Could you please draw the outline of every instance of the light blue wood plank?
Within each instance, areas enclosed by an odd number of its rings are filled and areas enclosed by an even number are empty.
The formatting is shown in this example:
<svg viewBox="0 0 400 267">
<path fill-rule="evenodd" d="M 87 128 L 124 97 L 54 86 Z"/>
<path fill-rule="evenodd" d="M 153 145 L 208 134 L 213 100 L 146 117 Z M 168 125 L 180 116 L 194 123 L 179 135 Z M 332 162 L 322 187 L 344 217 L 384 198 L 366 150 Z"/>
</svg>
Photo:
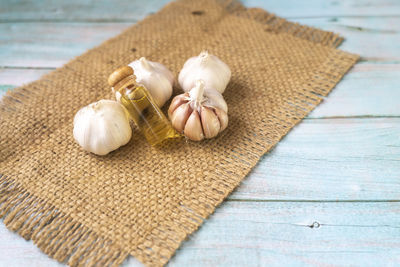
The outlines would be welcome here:
<svg viewBox="0 0 400 267">
<path fill-rule="evenodd" d="M 69 21 L 73 22 L 80 21 L 118 21 L 125 20 L 134 22 L 144 17 L 148 14 L 157 11 L 172 0 L 148 0 L 144 1 L 138 0 L 120 0 L 116 1 L 98 0 L 94 1 L 90 0 L 55 1 L 49 0 L 34 1 L 24 0 L 7 0 L 7 4 L 2 6 L 0 10 L 0 21 L 45 21 L 49 20 L 56 21 Z"/>
<path fill-rule="evenodd" d="M 17 87 L 22 85 L 33 81 L 38 79 L 45 74 L 53 70 L 54 69 L 16 69 L 0 68 L 0 86 L 8 87 L 9 86 Z"/>
<path fill-rule="evenodd" d="M 394 62 L 398 63 L 400 59 L 400 16 L 395 17 L 373 17 L 335 18 L 295 19 L 296 22 L 312 26 L 337 33 L 345 37 L 345 40 L 339 48 L 343 50 L 359 54 L 362 58 L 362 60 L 366 60 L 378 62 Z"/>
<path fill-rule="evenodd" d="M 293 0 L 242 0 L 241 2 L 247 7 L 260 7 L 284 17 L 292 18 L 313 17 L 342 16 L 390 16 L 388 15 L 396 16 L 400 15 L 400 2 L 396 0 L 338 0 L 334 1 L 314 0 L 301 1 Z"/>
<path fill-rule="evenodd" d="M 400 203 L 247 203 L 236 203 L 228 202 L 223 204 L 219 211 L 213 215 L 195 235 L 186 242 L 171 261 L 170 266 L 275 266 L 395 266 L 400 262 Z M 321 227 L 308 227 L 317 221 Z"/>
<path fill-rule="evenodd" d="M 83 53 L 87 50 L 116 35 L 117 35 L 130 25 L 129 23 L 45 23 L 0 23 L 0 62 L 1 66 L 21 67 L 29 67 L 52 68 L 61 66 L 74 57 Z"/>
<path fill-rule="evenodd" d="M 6 5 L 0 9 L 0 20 L 6 21 L 9 20 L 40 20 L 85 21 L 108 21 L 123 20 L 132 21 L 143 16 L 149 12 L 155 12 L 165 4 L 169 0 L 147 0 L 146 2 L 125 0 L 112 1 L 100 0 L 95 1 L 89 0 L 56 1 L 46 0 L 39 1 L 17 0 L 9 0 Z M 400 15 L 400 2 L 396 0 L 357 0 L 335 1 L 307 0 L 309 1 L 285 0 L 241 0 L 247 7 L 261 7 L 285 17 L 310 17 L 333 16 L 353 16 Z"/>
<path fill-rule="evenodd" d="M 244 266 L 250 267 L 263 266 L 396 266 L 400 259 L 400 203 L 297 203 L 275 202 L 235 202 L 229 201 L 223 203 L 216 213 L 212 215 L 196 234 L 189 237 L 171 260 L 169 266 L 225 266 L 229 267 Z M 43 254 L 30 242 L 25 241 L 5 229 L 1 223 L 0 232 L 2 239 L 0 243 L 0 266 L 10 267 L 35 266 L 47 267 L 60 265 Z M 134 259 L 130 258 L 123 266 L 140 266 Z"/>
<path fill-rule="evenodd" d="M 395 90 L 399 80 L 400 72 L 400 64 L 374 64 L 362 62 L 356 65 L 344 78 L 331 93 L 324 102 L 319 105 L 307 118 L 319 118 L 348 116 L 400 116 L 400 90 Z M 0 84 L 19 86 L 25 83 L 38 79 L 44 74 L 50 71 L 41 69 L 0 69 Z"/>
<path fill-rule="evenodd" d="M 400 89 L 399 85 L 400 69 L 400 64 L 382 64 L 358 63 L 343 79 L 322 103 L 307 117 L 310 118 L 317 118 L 355 116 L 400 116 Z"/>
<path fill-rule="evenodd" d="M 400 118 L 386 118 L 382 119 L 321 119 L 305 120 L 297 126 L 269 153 L 265 155 L 239 187 L 230 197 L 232 199 L 275 200 L 381 200 L 400 199 L 400 181 L 399 177 L 400 169 Z"/>
<path fill-rule="evenodd" d="M 131 25 L 130 23 L 0 23 L 0 66 L 23 67 L 59 67 L 75 56 L 82 54 L 87 50 L 116 35 Z M 399 50 L 400 42 L 400 34 L 396 33 L 400 31 L 400 17 L 394 18 L 341 18 L 334 20 L 329 18 L 313 19 L 302 19 L 298 21 L 304 24 L 331 31 L 337 32 L 347 38 L 341 48 L 347 51 L 360 54 L 366 60 L 377 62 L 398 62 L 400 58 Z"/>
</svg>

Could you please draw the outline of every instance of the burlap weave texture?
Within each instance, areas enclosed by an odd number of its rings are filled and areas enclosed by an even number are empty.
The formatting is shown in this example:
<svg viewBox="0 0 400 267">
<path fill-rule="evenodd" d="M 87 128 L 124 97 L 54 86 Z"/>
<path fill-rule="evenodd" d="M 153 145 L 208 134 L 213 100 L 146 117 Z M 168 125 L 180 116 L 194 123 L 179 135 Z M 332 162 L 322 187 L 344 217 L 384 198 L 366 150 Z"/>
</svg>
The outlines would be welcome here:
<svg viewBox="0 0 400 267">
<path fill-rule="evenodd" d="M 74 59 L 64 66 L 34 82 L 9 92 L 0 104 L 0 215 L 8 227 L 27 239 L 32 239 L 45 253 L 61 262 L 66 262 L 71 265 L 119 265 L 130 253 L 148 266 L 159 266 L 165 264 L 188 234 L 196 230 L 201 224 L 252 169 L 263 154 L 270 150 L 283 136 L 321 101 L 356 61 L 358 56 L 336 50 L 342 39 L 335 34 L 292 23 L 259 9 L 246 9 L 239 2 L 211 0 L 183 0 L 169 4 L 159 12 L 134 25 L 118 36 Z M 229 65 L 232 71 L 232 79 L 224 94 L 229 108 L 229 127 L 215 139 L 192 143 L 183 139 L 169 141 L 158 147 L 151 147 L 136 129 L 129 144 L 104 157 L 86 153 L 74 142 L 72 134 L 73 116 L 79 108 L 102 98 L 113 98 L 106 78 L 115 69 L 143 56 L 150 60 L 164 63 L 176 76 L 187 58 L 197 55 L 204 49 L 218 56 Z"/>
</svg>

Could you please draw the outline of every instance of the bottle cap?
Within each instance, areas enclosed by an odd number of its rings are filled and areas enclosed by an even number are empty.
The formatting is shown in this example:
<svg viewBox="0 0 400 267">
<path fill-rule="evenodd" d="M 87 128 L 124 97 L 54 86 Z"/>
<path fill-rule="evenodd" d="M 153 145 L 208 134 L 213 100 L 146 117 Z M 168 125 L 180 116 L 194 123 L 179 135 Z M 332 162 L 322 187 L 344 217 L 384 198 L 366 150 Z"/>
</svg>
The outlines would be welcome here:
<svg viewBox="0 0 400 267">
<path fill-rule="evenodd" d="M 112 73 L 110 75 L 108 78 L 108 84 L 112 87 L 113 87 L 119 82 L 125 78 L 131 75 L 134 75 L 134 73 L 133 69 L 129 66 L 124 66 L 117 69 Z"/>
</svg>

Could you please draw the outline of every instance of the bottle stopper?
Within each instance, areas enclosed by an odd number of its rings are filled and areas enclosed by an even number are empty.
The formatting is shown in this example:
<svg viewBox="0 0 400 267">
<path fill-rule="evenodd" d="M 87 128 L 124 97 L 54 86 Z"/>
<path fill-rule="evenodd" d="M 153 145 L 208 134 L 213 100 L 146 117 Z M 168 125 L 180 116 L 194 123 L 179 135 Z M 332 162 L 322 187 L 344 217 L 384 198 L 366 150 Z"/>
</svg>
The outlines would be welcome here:
<svg viewBox="0 0 400 267">
<path fill-rule="evenodd" d="M 119 82 L 125 78 L 129 76 L 134 75 L 134 73 L 133 69 L 129 66 L 124 66 L 117 69 L 112 73 L 110 75 L 108 78 L 108 84 L 112 87 L 113 87 Z M 135 79 L 136 81 L 136 76 Z"/>
</svg>

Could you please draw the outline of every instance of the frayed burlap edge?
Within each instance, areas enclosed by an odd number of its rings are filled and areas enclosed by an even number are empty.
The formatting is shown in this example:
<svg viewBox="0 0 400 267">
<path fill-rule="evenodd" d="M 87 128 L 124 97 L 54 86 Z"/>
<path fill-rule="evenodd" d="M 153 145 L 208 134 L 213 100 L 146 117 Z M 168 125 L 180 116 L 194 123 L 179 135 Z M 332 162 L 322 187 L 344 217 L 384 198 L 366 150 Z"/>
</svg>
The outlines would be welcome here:
<svg viewBox="0 0 400 267">
<path fill-rule="evenodd" d="M 129 254 L 109 239 L 99 235 L 43 200 L 33 195 L 25 189 L 12 178 L 2 175 L 0 179 L 0 215 L 8 229 L 17 233 L 27 240 L 31 240 L 46 254 L 62 263 L 66 263 L 72 266 L 119 266 Z M 296 97 L 282 107 L 294 115 L 286 122 L 290 126 L 295 125 L 320 103 L 358 59 L 358 56 L 335 50 L 327 59 L 324 68 L 314 73 L 308 82 L 299 86 L 304 88 L 304 94 L 299 93 Z M 279 34 L 286 34 L 322 45 L 336 48 L 344 39 L 336 34 L 291 22 L 258 8 L 247 9 L 237 1 L 226 1 L 222 0 L 218 1 L 229 13 L 257 21 L 265 26 L 265 30 Z M 145 264 L 155 266 L 166 264 L 184 239 L 201 225 L 203 218 L 197 211 L 183 209 L 181 215 L 188 224 L 175 223 L 165 230 L 175 233 L 179 240 L 168 245 L 172 250 L 165 254 L 152 251 L 144 258 L 140 252 L 144 248 L 139 248 L 135 251 L 129 252 Z M 16 110 L 22 106 L 24 100 L 40 92 L 21 87 L 7 92 L 3 97 L 0 106 L 0 117 Z M 213 211 L 233 190 L 214 188 L 223 193 L 208 203 Z M 259 143 L 257 150 L 259 155 L 248 160 L 252 165 L 256 164 L 260 156 L 270 150 Z M 235 187 L 241 182 L 235 181 Z M 287 127 L 287 133 L 292 127 Z M 322 89 L 321 84 L 326 84 Z M 159 261 L 153 261 L 156 257 Z M 160 243 L 166 240 L 159 240 Z"/>
<path fill-rule="evenodd" d="M 103 266 L 119 266 L 129 254 L 114 244 L 108 239 L 98 235 L 86 227 L 60 211 L 55 207 L 40 199 L 23 189 L 15 180 L 5 176 L 0 176 L 0 218 L 4 218 L 4 223 L 9 230 L 16 232 L 26 240 L 32 240 L 44 253 L 62 263 L 66 263 L 72 266 L 90 266 L 94 265 Z"/>
</svg>

